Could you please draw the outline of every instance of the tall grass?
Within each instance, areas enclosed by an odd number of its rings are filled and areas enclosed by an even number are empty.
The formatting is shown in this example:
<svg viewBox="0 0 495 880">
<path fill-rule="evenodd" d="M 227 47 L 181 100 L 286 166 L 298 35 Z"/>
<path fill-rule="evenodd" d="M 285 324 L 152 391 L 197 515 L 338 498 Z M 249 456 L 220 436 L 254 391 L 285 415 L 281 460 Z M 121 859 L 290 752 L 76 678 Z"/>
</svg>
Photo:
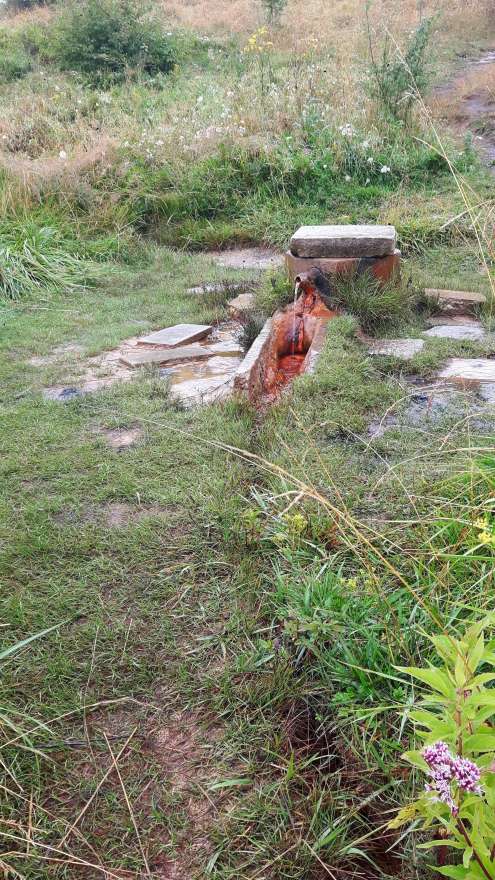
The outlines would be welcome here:
<svg viewBox="0 0 495 880">
<path fill-rule="evenodd" d="M 84 256 L 75 241 L 68 240 L 60 231 L 53 227 L 40 225 L 36 220 L 21 221 L 3 220 L 0 224 L 0 296 L 6 299 L 16 300 L 43 291 L 56 291 L 69 293 L 96 283 L 102 271 L 98 264 Z"/>
</svg>

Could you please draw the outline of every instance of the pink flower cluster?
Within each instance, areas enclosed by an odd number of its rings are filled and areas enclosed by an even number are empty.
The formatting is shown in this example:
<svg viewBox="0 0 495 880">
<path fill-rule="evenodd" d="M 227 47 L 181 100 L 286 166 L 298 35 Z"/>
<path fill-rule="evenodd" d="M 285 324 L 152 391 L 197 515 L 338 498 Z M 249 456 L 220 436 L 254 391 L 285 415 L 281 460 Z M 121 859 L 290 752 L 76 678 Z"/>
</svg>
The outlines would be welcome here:
<svg viewBox="0 0 495 880">
<path fill-rule="evenodd" d="M 480 795 L 484 794 L 480 782 L 480 771 L 476 764 L 469 760 L 460 756 L 453 756 L 445 742 L 440 741 L 423 749 L 422 754 L 429 768 L 429 772 L 432 782 L 426 785 L 426 790 L 435 792 L 437 798 L 448 806 L 453 816 L 457 816 L 459 809 L 453 800 L 452 784 L 457 783 L 458 788 L 464 791 Z"/>
</svg>

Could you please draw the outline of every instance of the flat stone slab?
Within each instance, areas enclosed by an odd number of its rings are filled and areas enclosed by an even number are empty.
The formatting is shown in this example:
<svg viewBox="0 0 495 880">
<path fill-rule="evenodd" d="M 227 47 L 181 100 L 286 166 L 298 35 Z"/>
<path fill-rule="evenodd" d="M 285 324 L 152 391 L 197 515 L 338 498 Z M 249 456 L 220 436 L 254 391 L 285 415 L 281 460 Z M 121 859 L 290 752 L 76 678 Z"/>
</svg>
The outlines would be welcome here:
<svg viewBox="0 0 495 880">
<path fill-rule="evenodd" d="M 495 383 L 495 360 L 484 358 L 453 358 L 448 361 L 443 369 L 437 374 L 439 378 L 463 381 L 473 381 L 489 383 Z"/>
<path fill-rule="evenodd" d="M 370 344 L 368 350 L 373 355 L 381 355 L 392 356 L 406 360 L 411 360 L 417 353 L 421 351 L 424 346 L 424 340 L 420 339 L 407 338 L 391 340 L 387 339 L 377 340 Z"/>
<path fill-rule="evenodd" d="M 161 346 L 165 348 L 171 348 L 197 341 L 206 337 L 213 329 L 211 325 L 188 324 L 184 323 L 175 325 L 158 331 L 138 339 L 138 345 L 155 346 Z"/>
<path fill-rule="evenodd" d="M 324 226 L 303 226 L 293 235 L 290 245 L 290 251 L 296 256 L 305 258 L 320 257 L 370 257 L 390 255 L 394 253 L 396 246 L 396 231 L 393 226 L 367 225 L 326 225 Z"/>
<path fill-rule="evenodd" d="M 462 340 L 481 340 L 486 336 L 485 331 L 481 323 L 473 322 L 462 324 L 463 323 L 454 324 L 439 324 L 426 331 L 424 335 L 428 337 L 447 338 Z"/>
<path fill-rule="evenodd" d="M 474 312 L 486 302 L 486 298 L 484 294 L 477 292 L 457 291 L 438 289 L 430 289 L 426 288 L 425 293 L 426 297 L 432 301 L 437 303 L 441 313 L 452 314 L 469 314 Z"/>
<path fill-rule="evenodd" d="M 269 269 L 279 268 L 283 263 L 283 255 L 266 248 L 241 248 L 223 251 L 212 251 L 209 255 L 217 265 L 225 268 L 238 269 L 249 269 L 259 271 L 263 271 Z"/>
<path fill-rule="evenodd" d="M 228 308 L 229 314 L 233 317 L 241 316 L 245 313 L 250 311 L 254 308 L 255 298 L 253 293 L 242 293 L 228 302 Z"/>
<path fill-rule="evenodd" d="M 157 365 L 180 361 L 197 360 L 210 357 L 217 352 L 212 352 L 207 346 L 191 345 L 167 350 L 168 349 L 144 349 L 125 352 L 120 357 L 121 362 L 131 367 L 137 367 L 156 364 Z"/>
<path fill-rule="evenodd" d="M 243 282 L 213 282 L 195 286 L 187 289 L 187 293 L 193 295 L 219 294 L 226 293 L 240 293 L 245 290 L 251 282 L 247 281 Z"/>
</svg>

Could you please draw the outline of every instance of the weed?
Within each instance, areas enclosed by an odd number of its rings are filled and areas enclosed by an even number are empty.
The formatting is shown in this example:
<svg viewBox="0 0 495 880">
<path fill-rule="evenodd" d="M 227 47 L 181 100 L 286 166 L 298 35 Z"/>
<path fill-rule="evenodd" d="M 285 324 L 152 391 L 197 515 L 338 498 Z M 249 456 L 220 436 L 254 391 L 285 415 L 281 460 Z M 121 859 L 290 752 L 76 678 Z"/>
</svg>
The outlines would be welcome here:
<svg viewBox="0 0 495 880">
<path fill-rule="evenodd" d="M 157 23 L 150 22 L 143 18 L 143 5 L 132 0 L 84 0 L 84 3 L 71 3 L 58 20 L 55 38 L 54 57 L 62 69 L 77 71 L 95 81 L 121 80 L 137 71 L 143 71 L 149 74 L 170 72 L 175 62 L 172 42 Z"/>
<path fill-rule="evenodd" d="M 350 312 L 356 319 L 364 331 L 373 331 L 394 327 L 403 326 L 411 320 L 412 310 L 416 297 L 408 282 L 396 278 L 385 284 L 375 279 L 368 270 L 360 274 L 355 274 L 349 277 L 341 276 L 336 277 L 331 286 L 332 292 L 332 300 L 340 307 Z"/>
</svg>

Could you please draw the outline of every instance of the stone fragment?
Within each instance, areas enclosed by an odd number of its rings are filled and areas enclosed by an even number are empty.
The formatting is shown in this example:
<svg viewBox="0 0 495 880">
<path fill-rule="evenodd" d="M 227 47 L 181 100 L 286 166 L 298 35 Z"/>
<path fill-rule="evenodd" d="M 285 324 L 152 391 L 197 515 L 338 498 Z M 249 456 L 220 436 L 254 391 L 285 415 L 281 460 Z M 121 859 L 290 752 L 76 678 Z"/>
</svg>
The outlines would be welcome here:
<svg viewBox="0 0 495 880">
<path fill-rule="evenodd" d="M 426 331 L 424 335 L 429 337 L 444 338 L 448 338 L 462 340 L 480 340 L 484 338 L 485 332 L 481 323 L 471 322 L 470 323 L 448 324 L 443 324 L 437 325 Z"/>
<path fill-rule="evenodd" d="M 85 393 L 82 389 L 75 387 L 54 387 L 52 388 L 48 388 L 43 391 L 43 396 L 48 400 L 63 402 L 68 402 L 81 396 Z"/>
<path fill-rule="evenodd" d="M 255 298 L 253 293 L 247 293 L 240 293 L 238 296 L 228 302 L 228 313 L 234 318 L 239 318 L 247 312 L 251 311 L 254 307 Z"/>
<path fill-rule="evenodd" d="M 212 325 L 189 324 L 185 323 L 175 325 L 158 331 L 138 339 L 138 345 L 152 346 L 160 346 L 164 348 L 172 348 L 194 342 L 204 338 L 212 331 Z"/>
<path fill-rule="evenodd" d="M 210 256 L 216 264 L 224 268 L 243 269 L 250 269 L 261 271 L 280 267 L 283 263 L 283 256 L 275 251 L 265 248 L 241 248 L 223 251 L 210 252 Z"/>
<path fill-rule="evenodd" d="M 401 339 L 385 339 L 373 341 L 368 348 L 369 352 L 373 355 L 381 355 L 392 356 L 406 360 L 411 360 L 417 353 L 421 351 L 424 346 L 424 340 L 420 339 L 406 338 Z"/>
<path fill-rule="evenodd" d="M 223 281 L 225 282 L 211 283 L 206 283 L 192 287 L 187 289 L 186 293 L 193 295 L 197 295 L 229 293 L 242 293 L 251 282 L 235 282 Z"/>
<path fill-rule="evenodd" d="M 136 367 L 156 364 L 158 365 L 180 361 L 197 360 L 204 358 L 208 358 L 212 356 L 212 352 L 207 346 L 193 345 L 171 349 L 138 349 L 121 354 L 120 360 L 125 364 L 131 367 Z"/>
<path fill-rule="evenodd" d="M 293 235 L 290 245 L 290 252 L 296 256 L 304 258 L 374 257 L 394 254 L 396 246 L 396 232 L 394 226 L 364 225 L 339 225 L 333 226 L 303 226 Z"/>
<path fill-rule="evenodd" d="M 477 310 L 486 302 L 486 298 L 483 293 L 475 292 L 457 291 L 437 289 L 425 289 L 425 296 L 434 303 L 436 303 L 441 314 L 455 315 L 472 314 L 476 314 Z"/>
<path fill-rule="evenodd" d="M 355 273 L 360 274 L 369 271 L 378 280 L 385 283 L 400 275 L 400 251 L 396 250 L 393 254 L 381 257 L 349 258 L 305 258 L 297 257 L 289 252 L 286 253 L 286 264 L 290 280 L 293 284 L 296 276 L 309 270 L 314 267 L 318 268 L 328 277 L 336 275 L 349 276 Z"/>
<path fill-rule="evenodd" d="M 490 383 L 495 383 L 495 360 L 484 358 L 453 358 L 448 361 L 443 369 L 438 374 L 439 378 L 449 379 L 461 381 L 472 381 Z"/>
</svg>

